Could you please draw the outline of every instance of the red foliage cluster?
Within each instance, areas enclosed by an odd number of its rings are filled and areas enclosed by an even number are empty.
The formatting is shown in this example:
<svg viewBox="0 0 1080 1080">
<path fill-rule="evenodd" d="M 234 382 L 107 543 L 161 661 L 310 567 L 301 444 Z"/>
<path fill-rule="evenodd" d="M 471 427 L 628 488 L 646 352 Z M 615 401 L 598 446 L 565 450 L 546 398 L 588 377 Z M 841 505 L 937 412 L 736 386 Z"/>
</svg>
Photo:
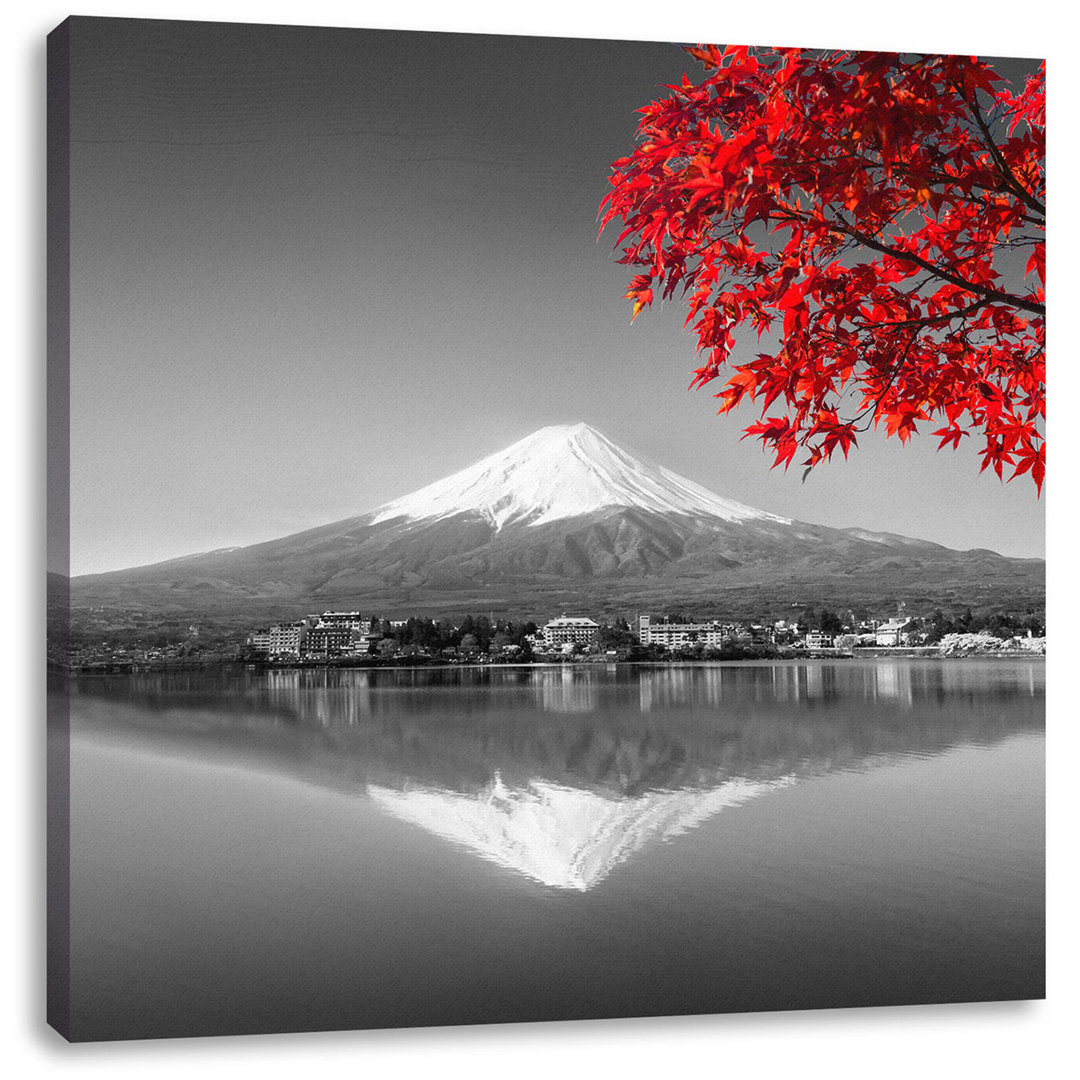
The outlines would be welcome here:
<svg viewBox="0 0 1080 1080">
<path fill-rule="evenodd" d="M 1031 475 L 1039 491 L 1044 478 L 1045 358 L 1045 107 L 1044 68 L 1017 93 L 977 58 L 701 46 L 686 50 L 705 66 L 703 81 L 666 87 L 671 95 L 645 106 L 634 152 L 612 164 L 611 189 L 601 206 L 602 230 L 616 217 L 623 221 L 620 261 L 639 269 L 628 292 L 635 316 L 655 298 L 683 291 L 703 362 L 690 386 L 702 387 L 726 373 L 721 412 L 731 411 L 745 398 L 760 402 L 762 420 L 747 427 L 787 467 L 800 447 L 808 451 L 807 469 L 856 444 L 857 433 L 875 424 L 906 442 L 922 423 L 937 420 L 941 447 L 981 434 L 983 468 Z M 771 350 L 741 361 L 735 333 L 747 327 Z"/>
</svg>

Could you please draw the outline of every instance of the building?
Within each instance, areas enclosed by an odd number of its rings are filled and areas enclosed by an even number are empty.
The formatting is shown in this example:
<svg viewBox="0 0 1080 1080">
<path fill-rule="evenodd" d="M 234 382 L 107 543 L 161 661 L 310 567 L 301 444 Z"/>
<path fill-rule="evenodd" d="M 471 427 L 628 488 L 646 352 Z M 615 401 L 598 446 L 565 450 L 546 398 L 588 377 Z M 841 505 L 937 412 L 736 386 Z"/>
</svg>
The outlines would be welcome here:
<svg viewBox="0 0 1080 1080">
<path fill-rule="evenodd" d="M 670 649 L 677 649 L 696 645 L 721 646 L 732 634 L 732 628 L 715 621 L 698 623 L 653 623 L 649 615 L 639 616 L 639 638 L 642 645 L 662 645 Z"/>
<path fill-rule="evenodd" d="M 314 618 L 316 628 L 332 627 L 337 628 L 342 628 L 364 632 L 367 628 L 362 621 L 360 611 L 343 612 L 325 611 L 319 616 Z"/>
<path fill-rule="evenodd" d="M 831 648 L 833 645 L 833 637 L 820 630 L 810 630 L 806 635 L 805 640 L 805 644 L 808 649 L 814 649 Z"/>
<path fill-rule="evenodd" d="M 599 624 L 587 618 L 579 617 L 569 617 L 565 615 L 549 621 L 541 630 L 544 647 L 549 650 L 571 645 L 579 644 L 585 647 L 599 643 Z"/>
<path fill-rule="evenodd" d="M 913 624 L 911 620 L 903 617 L 897 617 L 880 624 L 875 630 L 875 641 L 877 646 L 896 646 L 908 643 L 908 636 Z"/>
<path fill-rule="evenodd" d="M 268 632 L 268 656 L 273 657 L 299 657 L 303 649 L 306 637 L 307 625 L 304 621 L 289 623 L 280 623 L 270 626 Z"/>
<path fill-rule="evenodd" d="M 254 653 L 262 655 L 269 655 L 271 639 L 269 627 L 252 631 L 247 638 L 247 645 Z"/>
<path fill-rule="evenodd" d="M 268 655 L 291 656 L 303 656 L 311 658 L 324 658 L 362 651 L 366 646 L 362 639 L 365 628 L 359 611 L 325 611 L 320 615 L 312 615 L 301 622 L 284 624 L 256 633 L 269 635 L 265 650 Z M 249 635 L 249 644 L 253 644 L 253 635 Z"/>
<path fill-rule="evenodd" d="M 305 655 L 312 658 L 338 656 L 359 651 L 362 636 L 360 632 L 344 625 L 318 625 L 308 630 L 304 645 Z M 366 641 L 363 646 L 366 650 Z"/>
</svg>

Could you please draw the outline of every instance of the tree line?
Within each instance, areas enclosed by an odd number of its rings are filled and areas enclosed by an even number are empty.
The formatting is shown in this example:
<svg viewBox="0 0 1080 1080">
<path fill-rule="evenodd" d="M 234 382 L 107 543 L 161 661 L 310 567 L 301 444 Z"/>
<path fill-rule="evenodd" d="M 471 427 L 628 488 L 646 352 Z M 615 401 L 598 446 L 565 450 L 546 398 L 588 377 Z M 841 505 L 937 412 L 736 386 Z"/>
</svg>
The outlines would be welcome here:
<svg viewBox="0 0 1080 1080">
<path fill-rule="evenodd" d="M 385 651 L 407 651 L 411 649 L 437 653 L 450 648 L 467 653 L 486 653 L 503 650 L 507 646 L 516 646 L 523 658 L 531 655 L 529 636 L 537 632 L 536 622 L 495 619 L 482 615 L 467 615 L 457 622 L 419 617 L 411 617 L 394 625 L 388 620 L 373 617 L 370 621 L 370 634 L 380 633 L 387 644 Z M 380 650 L 377 642 L 374 649 Z"/>
</svg>

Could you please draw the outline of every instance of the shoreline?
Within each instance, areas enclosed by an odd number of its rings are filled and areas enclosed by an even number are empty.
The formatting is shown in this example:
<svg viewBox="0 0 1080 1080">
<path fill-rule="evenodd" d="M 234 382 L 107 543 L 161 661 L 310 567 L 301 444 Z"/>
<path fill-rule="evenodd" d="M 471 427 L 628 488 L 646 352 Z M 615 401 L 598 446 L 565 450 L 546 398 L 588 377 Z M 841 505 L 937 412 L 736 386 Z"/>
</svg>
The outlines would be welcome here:
<svg viewBox="0 0 1080 1080">
<path fill-rule="evenodd" d="M 619 660 L 611 659 L 573 659 L 520 662 L 433 661 L 429 663 L 364 662 L 356 661 L 327 662 L 307 661 L 276 663 L 235 660 L 220 660 L 184 663 L 104 663 L 82 667 L 50 668 L 48 673 L 70 677 L 219 671 L 229 669 L 241 669 L 260 672 L 306 670 L 377 670 L 410 671 L 474 669 L 584 668 L 617 666 L 626 668 L 757 666 L 798 663 L 855 662 L 862 660 L 916 660 L 969 661 L 973 659 L 1000 660 L 1046 660 L 1046 653 L 1033 650 L 973 649 L 958 651 L 944 651 L 934 646 L 923 647 L 863 649 L 852 651 L 817 650 L 800 654 L 788 654 L 769 657 L 745 657 L 722 659 Z"/>
</svg>

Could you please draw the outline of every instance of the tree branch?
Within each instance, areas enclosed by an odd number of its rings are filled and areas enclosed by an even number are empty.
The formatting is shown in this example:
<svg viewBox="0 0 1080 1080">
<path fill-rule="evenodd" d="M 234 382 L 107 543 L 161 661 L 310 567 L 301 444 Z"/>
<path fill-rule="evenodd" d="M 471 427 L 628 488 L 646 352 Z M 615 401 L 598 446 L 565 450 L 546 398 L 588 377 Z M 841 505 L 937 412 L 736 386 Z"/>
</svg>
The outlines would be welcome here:
<svg viewBox="0 0 1080 1080">
<path fill-rule="evenodd" d="M 1037 199 L 1023 186 L 1009 167 L 996 143 L 982 114 L 974 94 L 971 99 L 966 98 L 958 86 L 954 82 L 953 87 L 968 107 L 979 128 L 982 133 L 987 146 L 1008 188 L 1032 210 L 1045 217 L 1046 211 L 1044 204 Z"/>
<path fill-rule="evenodd" d="M 986 305 L 990 301 L 984 300 L 977 300 L 969 305 L 951 312 L 935 316 L 925 316 L 904 320 L 879 322 L 873 325 L 877 327 L 886 327 L 899 328 L 911 326 L 925 327 L 933 324 L 947 322 L 957 318 L 961 318 L 973 313 Z"/>
<path fill-rule="evenodd" d="M 826 225 L 833 227 L 868 247 L 898 260 L 918 265 L 939 278 L 967 291 L 981 295 L 987 299 L 1023 309 L 1039 316 L 1045 316 L 1045 304 L 980 285 L 949 272 L 913 253 L 889 246 L 861 232 L 838 218 L 824 219 Z M 803 216 L 795 213 L 791 211 L 794 216 Z"/>
<path fill-rule="evenodd" d="M 897 376 L 906 362 L 912 346 L 917 336 L 917 332 L 913 332 L 910 336 L 899 359 L 895 364 L 885 386 L 878 395 L 873 407 L 873 414 L 864 427 L 858 430 L 866 431 L 876 420 L 882 402 L 895 381 Z M 872 408 L 868 405 L 851 420 L 846 422 L 854 425 Z"/>
</svg>

